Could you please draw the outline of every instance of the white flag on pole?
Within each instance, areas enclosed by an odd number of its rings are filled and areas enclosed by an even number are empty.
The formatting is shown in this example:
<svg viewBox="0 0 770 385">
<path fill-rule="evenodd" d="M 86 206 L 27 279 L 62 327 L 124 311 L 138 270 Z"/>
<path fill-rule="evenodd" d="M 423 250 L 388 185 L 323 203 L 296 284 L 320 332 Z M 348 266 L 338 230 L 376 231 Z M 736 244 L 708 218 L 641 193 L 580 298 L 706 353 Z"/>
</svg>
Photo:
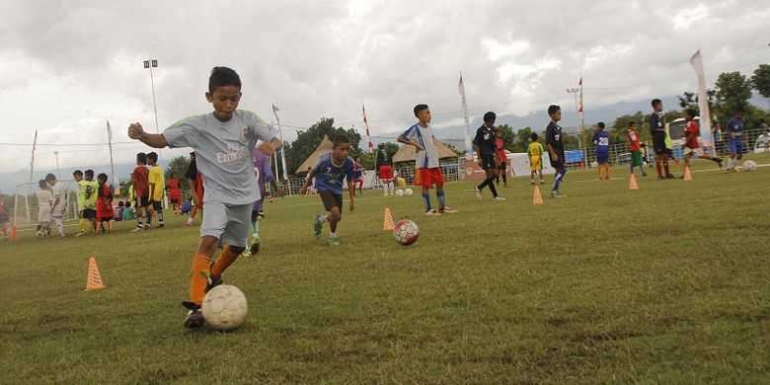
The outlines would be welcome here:
<svg viewBox="0 0 770 385">
<path fill-rule="evenodd" d="M 711 118 L 709 108 L 706 81 L 700 49 L 691 57 L 690 62 L 698 78 L 698 101 L 700 112 L 700 137 L 704 147 L 705 147 L 714 154 L 715 149 L 711 127 Z"/>
</svg>

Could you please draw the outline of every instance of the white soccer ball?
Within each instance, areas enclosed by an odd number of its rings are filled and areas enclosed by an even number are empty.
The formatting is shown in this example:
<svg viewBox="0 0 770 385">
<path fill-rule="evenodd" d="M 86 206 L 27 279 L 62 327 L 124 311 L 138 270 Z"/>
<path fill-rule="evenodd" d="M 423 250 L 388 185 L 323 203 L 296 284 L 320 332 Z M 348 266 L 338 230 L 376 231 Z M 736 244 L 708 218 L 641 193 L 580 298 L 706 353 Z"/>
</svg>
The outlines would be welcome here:
<svg viewBox="0 0 770 385">
<path fill-rule="evenodd" d="M 234 286 L 222 284 L 211 289 L 206 295 L 203 301 L 201 310 L 206 323 L 213 329 L 226 331 L 234 329 L 241 325 L 245 319 L 248 310 L 246 297 L 241 290 Z"/>
<path fill-rule="evenodd" d="M 418 240 L 419 236 L 419 229 L 417 225 L 413 221 L 409 220 L 402 220 L 395 224 L 393 234 L 396 242 L 404 246 L 409 246 L 413 244 Z"/>
<path fill-rule="evenodd" d="M 413 195 L 413 190 L 410 188 L 408 188 L 404 190 L 404 194 L 407 196 L 409 196 Z"/>
<path fill-rule="evenodd" d="M 400 189 L 398 189 L 395 191 L 395 195 L 399 197 L 405 196 L 404 195 L 404 190 Z"/>
<path fill-rule="evenodd" d="M 47 231 L 44 229 L 40 229 L 36 231 L 35 234 L 36 237 L 46 237 L 49 235 Z"/>
<path fill-rule="evenodd" d="M 751 160 L 747 160 L 743 162 L 743 170 L 748 171 L 752 171 L 756 170 L 757 166 L 757 164 L 755 161 Z"/>
</svg>

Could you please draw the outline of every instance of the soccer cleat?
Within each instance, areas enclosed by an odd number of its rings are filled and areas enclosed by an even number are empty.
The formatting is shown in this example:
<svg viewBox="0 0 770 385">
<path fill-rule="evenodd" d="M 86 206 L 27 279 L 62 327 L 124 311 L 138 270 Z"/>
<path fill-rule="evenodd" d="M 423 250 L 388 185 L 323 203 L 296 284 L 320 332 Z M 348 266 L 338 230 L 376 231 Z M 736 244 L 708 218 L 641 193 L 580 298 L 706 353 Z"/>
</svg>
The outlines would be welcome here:
<svg viewBox="0 0 770 385">
<path fill-rule="evenodd" d="M 79 237 L 86 235 L 86 232 L 85 231 L 81 231 L 74 236 Z"/>
<path fill-rule="evenodd" d="M 665 179 L 676 179 L 676 178 L 673 174 L 669 174 L 665 176 Z"/>
<path fill-rule="evenodd" d="M 253 256 L 259 253 L 260 246 L 260 242 L 258 238 L 256 239 L 255 239 L 249 250 L 250 250 L 250 256 Z"/>
<path fill-rule="evenodd" d="M 200 305 L 193 303 L 189 301 L 183 301 L 181 305 L 189 310 L 189 311 L 184 321 L 184 327 L 190 329 L 197 329 L 203 327 L 205 323 L 205 320 L 200 310 Z"/>
<path fill-rule="evenodd" d="M 506 201 L 506 198 L 504 197 L 498 196 L 493 199 L 496 201 Z"/>
<path fill-rule="evenodd" d="M 448 206 L 447 206 L 440 210 L 440 211 L 443 215 L 444 213 L 448 214 L 451 214 L 458 213 L 458 210 L 456 210 Z"/>
<path fill-rule="evenodd" d="M 481 191 L 478 187 L 479 186 L 475 186 L 474 188 L 474 192 L 477 200 L 482 200 L 482 196 Z"/>
<path fill-rule="evenodd" d="M 314 226 L 313 228 L 315 238 L 319 238 L 321 234 L 323 224 L 321 220 L 321 215 L 316 215 L 314 222 Z"/>
<path fill-rule="evenodd" d="M 558 199 L 562 198 L 566 198 L 566 195 L 564 195 L 559 192 L 555 190 L 554 189 L 551 193 L 552 198 Z"/>
<path fill-rule="evenodd" d="M 426 212 L 426 216 L 439 216 L 443 215 L 441 213 L 436 211 L 437 210 L 429 210 Z"/>
<path fill-rule="evenodd" d="M 136 232 L 141 232 L 145 229 L 143 227 L 139 226 L 137 227 L 130 232 L 138 233 Z"/>
<path fill-rule="evenodd" d="M 330 246 L 340 246 L 340 241 L 338 237 L 329 237 L 328 242 Z"/>
<path fill-rule="evenodd" d="M 157 228 L 161 228 L 165 227 L 165 224 L 162 223 L 158 225 Z"/>
</svg>

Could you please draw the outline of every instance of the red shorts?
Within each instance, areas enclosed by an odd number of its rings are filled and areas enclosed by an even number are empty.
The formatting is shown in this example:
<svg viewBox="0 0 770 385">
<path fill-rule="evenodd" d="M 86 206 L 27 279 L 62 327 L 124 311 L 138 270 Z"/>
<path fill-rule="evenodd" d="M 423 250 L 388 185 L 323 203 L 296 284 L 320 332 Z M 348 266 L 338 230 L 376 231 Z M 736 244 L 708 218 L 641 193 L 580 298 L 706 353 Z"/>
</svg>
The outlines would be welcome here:
<svg viewBox="0 0 770 385">
<path fill-rule="evenodd" d="M 391 166 L 389 165 L 382 165 L 380 166 L 379 167 L 379 179 L 384 180 L 389 180 L 393 179 L 393 171 Z"/>
<path fill-rule="evenodd" d="M 439 166 L 438 168 L 421 168 L 417 170 L 420 174 L 420 185 L 426 188 L 430 188 L 433 184 L 443 186 L 444 180 L 442 170 Z"/>
</svg>

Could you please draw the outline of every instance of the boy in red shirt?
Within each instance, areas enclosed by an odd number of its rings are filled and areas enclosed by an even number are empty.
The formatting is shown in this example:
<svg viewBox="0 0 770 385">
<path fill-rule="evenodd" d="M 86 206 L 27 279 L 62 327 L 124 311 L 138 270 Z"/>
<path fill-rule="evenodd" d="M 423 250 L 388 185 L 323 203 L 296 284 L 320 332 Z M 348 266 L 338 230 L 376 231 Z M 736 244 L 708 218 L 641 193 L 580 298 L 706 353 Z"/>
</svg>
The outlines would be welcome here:
<svg viewBox="0 0 770 385">
<path fill-rule="evenodd" d="M 131 176 L 132 180 L 133 188 L 135 199 L 135 214 L 137 222 L 137 227 L 132 232 L 138 232 L 143 231 L 144 227 L 143 220 L 142 221 L 143 212 L 147 214 L 148 227 L 149 227 L 150 219 L 148 208 L 149 202 L 149 170 L 147 167 L 147 155 L 144 153 L 137 153 L 137 165 Z"/>
<path fill-rule="evenodd" d="M 505 142 L 502 135 L 502 129 L 499 127 L 495 128 L 496 140 L 495 138 L 496 146 L 496 159 L 498 171 L 496 182 L 498 186 L 502 176 L 504 187 L 508 187 L 506 174 L 507 170 L 507 156 L 505 150 Z"/>
<path fill-rule="evenodd" d="M 703 150 L 700 148 L 698 140 L 699 134 L 699 129 L 698 124 L 694 121 L 695 114 L 694 110 L 688 108 L 685 112 L 685 119 L 687 123 L 685 131 L 686 138 L 684 155 L 685 153 L 685 168 L 690 168 L 690 159 L 696 156 L 701 159 L 710 160 L 718 164 L 719 168 L 722 169 L 722 159 L 718 158 L 714 158 L 705 154 Z"/>
<path fill-rule="evenodd" d="M 647 176 L 646 172 L 643 165 L 644 164 L 643 160 L 642 147 L 640 139 L 640 135 L 636 128 L 636 122 L 631 121 L 628 125 L 627 136 L 629 148 L 631 152 L 631 158 L 630 173 L 634 175 L 634 168 L 638 166 L 641 171 L 643 176 Z"/>
</svg>

